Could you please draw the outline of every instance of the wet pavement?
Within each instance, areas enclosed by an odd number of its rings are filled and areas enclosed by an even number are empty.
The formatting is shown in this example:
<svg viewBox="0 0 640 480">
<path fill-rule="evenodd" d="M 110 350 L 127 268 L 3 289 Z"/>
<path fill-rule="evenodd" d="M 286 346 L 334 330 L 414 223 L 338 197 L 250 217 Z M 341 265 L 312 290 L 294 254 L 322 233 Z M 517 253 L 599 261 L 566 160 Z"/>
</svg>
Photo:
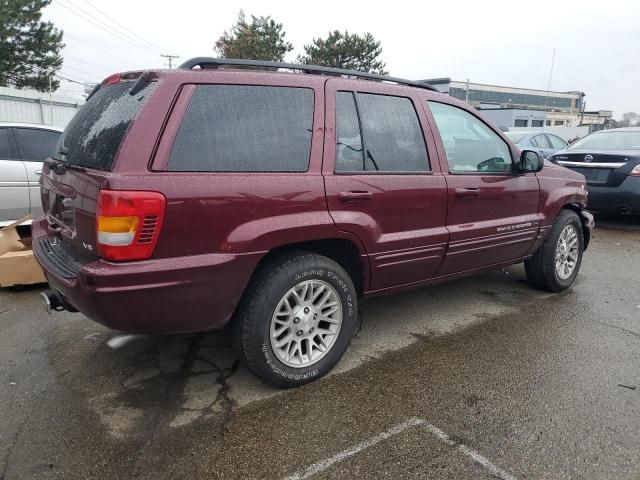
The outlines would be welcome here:
<svg viewBox="0 0 640 480">
<path fill-rule="evenodd" d="M 74 313 L 43 314 L 38 298 L 39 288 L 0 292 L 0 480 L 42 478 L 86 479 L 253 478 L 502 478 L 506 480 L 529 478 L 640 478 L 640 225 L 626 219 L 602 218 L 574 289 L 555 296 L 529 289 L 520 266 L 430 288 L 368 301 L 363 307 L 363 328 L 332 375 L 295 390 L 279 391 L 260 383 L 238 364 L 230 347 L 229 332 L 163 338 L 141 337 L 112 341 L 115 334 Z"/>
</svg>

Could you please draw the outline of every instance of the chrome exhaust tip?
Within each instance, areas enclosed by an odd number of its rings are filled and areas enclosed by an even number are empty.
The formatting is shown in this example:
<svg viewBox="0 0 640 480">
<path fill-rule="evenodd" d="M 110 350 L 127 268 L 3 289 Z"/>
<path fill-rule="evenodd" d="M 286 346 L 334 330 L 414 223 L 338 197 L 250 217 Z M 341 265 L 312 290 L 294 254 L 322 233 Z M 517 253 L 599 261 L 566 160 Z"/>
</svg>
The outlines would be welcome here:
<svg viewBox="0 0 640 480">
<path fill-rule="evenodd" d="M 51 291 L 46 291 L 48 292 L 42 292 L 40 295 L 41 305 L 42 303 L 43 308 L 47 314 L 51 314 L 52 310 L 52 304 L 50 298 Z"/>
<path fill-rule="evenodd" d="M 77 312 L 78 310 L 72 305 L 68 301 L 63 295 L 55 291 L 51 290 L 47 290 L 40 294 L 41 303 L 46 313 L 50 314 L 54 311 L 61 311 L 66 310 L 70 312 Z"/>
</svg>

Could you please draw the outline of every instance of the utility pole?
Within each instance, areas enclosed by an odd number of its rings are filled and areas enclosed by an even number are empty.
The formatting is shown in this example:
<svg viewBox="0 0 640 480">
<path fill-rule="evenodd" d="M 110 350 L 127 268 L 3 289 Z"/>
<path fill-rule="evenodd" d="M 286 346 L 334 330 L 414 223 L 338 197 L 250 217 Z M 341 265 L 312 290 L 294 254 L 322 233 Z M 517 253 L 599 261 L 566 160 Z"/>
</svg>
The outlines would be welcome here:
<svg viewBox="0 0 640 480">
<path fill-rule="evenodd" d="M 50 73 L 48 77 L 49 85 L 49 93 L 50 113 L 50 125 L 53 125 L 53 115 L 52 94 L 52 73 Z"/>
<path fill-rule="evenodd" d="M 168 63 L 169 69 L 172 69 L 172 60 L 175 59 L 176 59 L 180 57 L 176 55 L 166 54 L 161 54 L 160 56 L 168 59 Z"/>
<path fill-rule="evenodd" d="M 556 50 L 554 48 L 552 57 L 550 70 L 548 83 L 547 88 L 547 92 L 545 100 L 545 104 L 544 108 L 545 112 L 545 121 L 543 122 L 543 126 L 542 131 L 544 131 L 548 110 L 548 105 L 551 85 L 555 59 Z"/>
<path fill-rule="evenodd" d="M 466 82 L 466 86 L 465 103 L 469 104 L 469 79 L 467 78 Z"/>
</svg>

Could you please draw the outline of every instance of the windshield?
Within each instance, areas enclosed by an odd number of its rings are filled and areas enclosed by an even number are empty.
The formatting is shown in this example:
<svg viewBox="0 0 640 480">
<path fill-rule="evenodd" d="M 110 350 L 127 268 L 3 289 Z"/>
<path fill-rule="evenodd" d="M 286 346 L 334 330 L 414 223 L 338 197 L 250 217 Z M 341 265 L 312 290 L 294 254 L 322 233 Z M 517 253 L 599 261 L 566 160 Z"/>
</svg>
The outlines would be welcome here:
<svg viewBox="0 0 640 480">
<path fill-rule="evenodd" d="M 621 131 L 619 132 L 611 131 L 609 132 L 589 135 L 571 145 L 568 150 L 582 149 L 603 150 L 640 150 L 640 131 Z"/>
<path fill-rule="evenodd" d="M 518 132 L 504 132 L 505 134 L 512 142 L 517 143 L 525 136 L 525 134 Z"/>
</svg>

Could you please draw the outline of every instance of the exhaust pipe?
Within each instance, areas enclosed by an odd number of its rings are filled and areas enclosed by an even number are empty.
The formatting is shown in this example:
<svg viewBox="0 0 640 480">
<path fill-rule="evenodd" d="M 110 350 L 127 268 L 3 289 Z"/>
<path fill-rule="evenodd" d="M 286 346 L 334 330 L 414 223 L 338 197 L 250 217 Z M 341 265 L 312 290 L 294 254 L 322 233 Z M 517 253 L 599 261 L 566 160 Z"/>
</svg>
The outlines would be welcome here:
<svg viewBox="0 0 640 480">
<path fill-rule="evenodd" d="M 52 311 L 61 311 L 66 310 L 70 312 L 79 312 L 69 302 L 58 292 L 51 290 L 40 293 L 41 303 L 46 313 L 51 314 Z"/>
</svg>

